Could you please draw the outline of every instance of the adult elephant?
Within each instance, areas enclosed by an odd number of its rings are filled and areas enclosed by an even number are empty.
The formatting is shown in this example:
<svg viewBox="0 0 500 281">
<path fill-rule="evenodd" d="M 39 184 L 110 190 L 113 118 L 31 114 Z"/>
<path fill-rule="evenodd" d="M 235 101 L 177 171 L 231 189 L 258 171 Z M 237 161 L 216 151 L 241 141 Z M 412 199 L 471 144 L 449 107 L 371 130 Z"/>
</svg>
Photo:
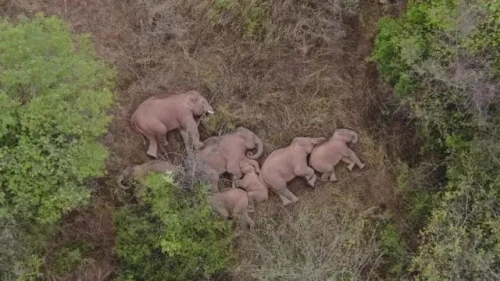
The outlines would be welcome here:
<svg viewBox="0 0 500 281">
<path fill-rule="evenodd" d="M 243 175 L 240 166 L 240 162 L 245 159 L 249 159 L 251 164 L 259 168 L 258 163 L 254 160 L 260 157 L 263 151 L 263 144 L 260 138 L 254 133 L 248 129 L 243 127 L 239 127 L 229 134 L 218 137 L 211 137 L 204 141 L 204 146 L 196 155 L 197 160 L 207 164 L 210 167 L 216 171 L 219 175 L 228 172 L 233 176 L 233 179 L 240 179 Z M 256 149 L 255 153 L 251 152 Z"/>
<path fill-rule="evenodd" d="M 261 172 L 259 176 L 261 181 L 279 195 L 282 201 L 285 206 L 296 202 L 299 200 L 287 187 L 287 183 L 297 177 L 301 177 L 305 178 L 309 186 L 314 187 L 316 177 L 313 169 L 308 166 L 307 159 L 308 156 L 313 150 L 316 145 L 325 140 L 325 138 L 296 137 L 288 147 L 275 150 L 270 154 L 262 165 Z"/>
<path fill-rule="evenodd" d="M 197 123 L 194 116 L 200 116 L 206 113 L 211 114 L 215 113 L 213 109 L 205 98 L 197 91 L 192 90 L 185 93 L 171 95 L 165 98 L 155 97 L 151 97 L 141 103 L 131 117 L 131 124 L 134 129 L 140 133 L 143 138 L 144 145 L 146 137 L 150 143 L 146 154 L 157 159 L 157 155 L 158 145 L 164 153 L 163 145 L 168 145 L 166 138 L 167 132 L 172 130 L 179 129 L 182 137 L 186 146 L 186 150 L 190 151 L 193 147 L 197 150 L 204 146 L 200 141 Z"/>
</svg>

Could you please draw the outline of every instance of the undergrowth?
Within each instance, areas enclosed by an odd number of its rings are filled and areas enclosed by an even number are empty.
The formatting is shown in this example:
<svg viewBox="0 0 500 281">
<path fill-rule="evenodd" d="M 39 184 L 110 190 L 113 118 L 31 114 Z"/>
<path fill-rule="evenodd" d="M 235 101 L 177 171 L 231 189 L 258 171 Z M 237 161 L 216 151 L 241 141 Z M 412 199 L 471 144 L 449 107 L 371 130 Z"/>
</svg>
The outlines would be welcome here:
<svg viewBox="0 0 500 281">
<path fill-rule="evenodd" d="M 115 225 L 117 238 L 115 249 L 119 260 L 118 273 L 118 280 L 156 280 L 160 281 L 173 280 L 196 280 L 205 279 L 226 269 L 231 260 L 230 228 L 228 223 L 220 220 L 213 214 L 207 199 L 208 187 L 200 184 L 193 190 L 183 190 L 167 175 L 149 175 L 145 183 L 145 188 L 141 190 L 139 203 L 125 205 L 118 210 L 115 217 Z"/>
<path fill-rule="evenodd" d="M 499 201 L 500 197 L 498 163 L 500 148 L 496 143 L 500 135 L 498 113 L 499 66 L 500 44 L 500 1 L 433 0 L 429 1 L 410 1 L 407 12 L 399 19 L 384 19 L 380 21 L 380 29 L 372 59 L 378 63 L 379 70 L 384 79 L 393 85 L 395 93 L 410 110 L 419 127 L 419 135 L 424 145 L 421 152 L 425 161 L 419 164 L 445 168 L 445 178 L 432 189 L 413 199 L 415 191 L 410 192 L 407 202 L 410 217 L 423 215 L 425 219 L 412 223 L 421 229 L 419 246 L 415 255 L 411 257 L 411 265 L 407 274 L 415 275 L 417 280 L 498 280 L 500 273 Z"/>
<path fill-rule="evenodd" d="M 89 179 L 104 175 L 104 160 L 107 156 L 107 149 L 96 139 L 104 134 L 111 119 L 106 112 L 112 103 L 113 73 L 109 68 L 95 58 L 90 38 L 86 35 L 72 36 L 60 19 L 39 15 L 32 19 L 22 18 L 14 25 L 0 18 L 0 253 L 0 280 L 31 279 L 36 277 L 38 268 L 42 262 L 39 256 L 44 250 L 47 240 L 57 227 L 58 222 L 64 214 L 88 203 L 91 193 L 87 185 Z"/>
</svg>

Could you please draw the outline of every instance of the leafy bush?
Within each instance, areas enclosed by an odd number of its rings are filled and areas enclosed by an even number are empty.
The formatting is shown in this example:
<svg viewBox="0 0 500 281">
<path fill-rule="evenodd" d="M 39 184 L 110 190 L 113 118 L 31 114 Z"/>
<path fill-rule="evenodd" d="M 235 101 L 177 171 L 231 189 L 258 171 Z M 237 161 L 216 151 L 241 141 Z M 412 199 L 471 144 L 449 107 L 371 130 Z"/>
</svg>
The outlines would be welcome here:
<svg viewBox="0 0 500 281">
<path fill-rule="evenodd" d="M 406 247 L 396 228 L 394 224 L 390 223 L 386 225 L 381 234 L 381 247 L 383 251 L 385 259 L 387 265 L 385 274 L 397 280 L 405 274 L 409 263 L 409 258 Z"/>
<path fill-rule="evenodd" d="M 13 25 L 4 20 L 0 20 L 0 218 L 1 244 L 17 244 L 25 255 L 18 255 L 16 250 L 12 251 L 13 257 L 2 258 L 2 262 L 22 262 L 17 259 L 29 258 L 32 249 L 43 245 L 43 236 L 51 232 L 54 225 L 64 213 L 84 204 L 89 201 L 90 191 L 85 187 L 87 179 L 103 175 L 104 161 L 107 155 L 106 148 L 95 140 L 106 131 L 110 118 L 106 113 L 112 101 L 113 73 L 104 65 L 95 59 L 89 37 L 85 35 L 72 37 L 63 22 L 56 18 L 39 15 L 31 20 L 22 17 L 17 25 Z M 19 269 L 1 264 L 0 279 L 9 279 L 22 273 L 22 265 L 18 264 Z"/>
<path fill-rule="evenodd" d="M 141 193 L 141 202 L 122 207 L 116 214 L 115 223 L 117 239 L 115 248 L 119 259 L 119 266 L 118 270 L 119 280 L 196 280 L 219 272 L 228 266 L 230 259 L 230 233 L 228 223 L 219 220 L 213 215 L 207 200 L 207 186 L 199 185 L 192 191 L 183 190 L 177 187 L 169 176 L 159 175 L 150 175 L 146 181 L 146 186 Z"/>
<path fill-rule="evenodd" d="M 420 280 L 496 280 L 500 274 L 500 238 L 498 228 L 500 221 L 499 207 L 500 191 L 498 185 L 500 178 L 498 159 L 500 148 L 496 143 L 500 135 L 498 113 L 498 91 L 500 84 L 498 80 L 500 21 L 500 1 L 433 0 L 429 1 L 410 1 L 407 12 L 399 19 L 385 19 L 380 22 L 380 30 L 372 59 L 378 63 L 380 73 L 390 83 L 394 85 L 395 91 L 402 101 L 412 109 L 413 117 L 417 120 L 424 145 L 422 151 L 436 166 L 445 164 L 446 170 L 446 180 L 437 200 L 433 200 L 430 218 L 422 233 L 421 244 L 416 255 L 413 259 L 411 268 Z M 408 208 L 418 210 L 419 206 L 412 206 Z M 417 205 L 418 201 L 409 204 Z"/>
</svg>

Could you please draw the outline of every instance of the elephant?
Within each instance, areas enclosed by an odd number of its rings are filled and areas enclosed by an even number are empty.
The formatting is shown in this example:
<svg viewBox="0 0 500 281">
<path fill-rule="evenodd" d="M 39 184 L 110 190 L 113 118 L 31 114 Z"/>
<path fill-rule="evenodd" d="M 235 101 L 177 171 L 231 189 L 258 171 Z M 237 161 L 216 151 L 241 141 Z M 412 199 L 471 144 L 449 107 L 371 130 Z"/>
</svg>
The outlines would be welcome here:
<svg viewBox="0 0 500 281">
<path fill-rule="evenodd" d="M 287 183 L 298 176 L 306 179 L 309 186 L 314 187 L 316 176 L 313 169 L 308 166 L 307 161 L 308 156 L 316 145 L 325 140 L 325 138 L 296 137 L 288 147 L 283 148 L 273 151 L 263 163 L 259 177 L 262 182 L 276 193 L 277 193 L 285 206 L 296 202 L 299 200 L 287 187 Z"/>
<path fill-rule="evenodd" d="M 125 181 L 128 185 L 129 183 L 135 180 L 140 181 L 150 173 L 167 173 L 178 174 L 180 171 L 179 167 L 176 166 L 169 162 L 161 160 L 154 160 L 138 165 L 130 165 L 120 173 L 116 179 L 118 186 L 123 189 L 129 189 L 130 187 L 125 184 Z"/>
<path fill-rule="evenodd" d="M 243 221 L 248 226 L 252 229 L 255 224 L 248 214 L 248 208 L 249 200 L 247 192 L 241 189 L 235 188 L 228 188 L 219 193 L 210 195 L 209 200 L 210 204 L 215 211 L 224 219 L 228 219 L 230 217 L 237 218 Z"/>
<path fill-rule="evenodd" d="M 245 159 L 254 160 L 249 162 L 258 168 L 258 164 L 255 160 L 263 153 L 263 144 L 259 137 L 247 128 L 239 127 L 229 134 L 217 137 L 211 137 L 204 141 L 204 147 L 196 153 L 196 158 L 200 161 L 206 163 L 212 168 L 217 171 L 218 175 L 228 172 L 233 176 L 233 180 L 241 178 L 243 175 L 240 166 L 240 161 Z M 256 149 L 255 153 L 250 152 L 251 149 Z"/>
<path fill-rule="evenodd" d="M 347 163 L 349 171 L 353 171 L 352 170 L 356 164 L 362 170 L 366 165 L 362 163 L 354 152 L 348 147 L 348 143 L 356 144 L 358 141 L 358 133 L 348 129 L 337 129 L 329 140 L 314 148 L 309 159 L 309 163 L 312 168 L 322 174 L 320 180 L 325 181 L 329 180 L 333 182 L 337 180 L 334 168 L 340 161 Z"/>
<path fill-rule="evenodd" d="M 240 168 L 244 175 L 243 179 L 235 179 L 235 186 L 243 189 L 247 191 L 249 199 L 249 206 L 248 208 L 249 212 L 253 212 L 255 204 L 265 202 L 268 198 L 268 188 L 263 184 L 259 178 L 258 174 L 261 172 L 258 166 L 255 166 L 247 160 L 242 160 L 240 163 Z"/>
<path fill-rule="evenodd" d="M 147 151 L 147 155 L 157 159 L 157 152 L 159 144 L 163 153 L 165 152 L 163 146 L 168 144 L 166 137 L 167 132 L 172 130 L 179 129 L 187 150 L 190 151 L 193 145 L 196 150 L 200 149 L 203 145 L 200 141 L 197 123 L 194 117 L 206 114 L 213 114 L 214 110 L 205 98 L 197 91 L 192 90 L 184 93 L 171 95 L 167 97 L 159 97 L 153 96 L 142 102 L 133 114 L 131 118 L 131 124 L 134 129 L 141 134 L 144 145 L 146 142 L 146 137 L 149 141 L 149 146 Z"/>
</svg>

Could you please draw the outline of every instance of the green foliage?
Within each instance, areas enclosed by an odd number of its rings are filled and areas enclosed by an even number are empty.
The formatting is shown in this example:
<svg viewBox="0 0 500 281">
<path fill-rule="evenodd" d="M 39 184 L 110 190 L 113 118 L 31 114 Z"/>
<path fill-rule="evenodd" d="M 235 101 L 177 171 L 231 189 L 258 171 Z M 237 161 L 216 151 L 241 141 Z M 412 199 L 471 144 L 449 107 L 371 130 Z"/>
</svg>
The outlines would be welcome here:
<svg viewBox="0 0 500 281">
<path fill-rule="evenodd" d="M 498 100 L 494 98 L 499 94 L 488 89 L 498 89 L 500 14 L 500 1 L 433 0 L 429 1 L 411 1 L 405 14 L 399 19 L 385 19 L 380 22 L 380 30 L 372 60 L 377 62 L 382 76 L 395 87 L 395 92 L 411 110 L 419 126 L 419 132 L 423 142 L 423 153 L 432 154 L 432 159 L 446 167 L 446 181 L 437 196 L 431 195 L 430 205 L 417 194 L 417 200 L 411 199 L 415 194 L 405 194 L 410 217 L 428 213 L 418 251 L 412 262 L 411 270 L 416 273 L 418 280 L 495 280 L 500 274 L 500 239 L 497 228 L 500 223 L 499 205 L 500 193 L 498 186 L 500 179 L 498 157 L 500 153 L 500 147 L 496 144 L 500 135 L 498 115 Z"/>
<path fill-rule="evenodd" d="M 406 247 L 397 230 L 394 224 L 390 223 L 386 225 L 381 234 L 381 245 L 387 266 L 387 270 L 386 275 L 394 277 L 400 277 L 404 274 L 407 267 L 409 263 L 409 257 L 407 252 Z"/>
<path fill-rule="evenodd" d="M 104 161 L 107 155 L 106 148 L 95 140 L 106 131 L 110 118 L 106 113 L 112 101 L 113 73 L 104 65 L 95 59 L 90 38 L 85 35 L 72 37 L 67 28 L 60 19 L 39 15 L 31 20 L 23 18 L 15 26 L 0 18 L 0 218 L 2 231 L 6 233 L 32 233 L 27 236 L 42 236 L 50 232 L 51 228 L 61 217 L 64 213 L 84 204 L 89 200 L 90 192 L 85 186 L 85 181 L 91 178 L 103 175 Z M 2 270 L 11 268 L 1 266 L 0 277 L 4 274 Z"/>
<path fill-rule="evenodd" d="M 116 214 L 115 223 L 117 239 L 115 248 L 119 259 L 118 280 L 194 280 L 207 277 L 226 268 L 230 261 L 230 233 L 228 223 L 219 220 L 213 215 L 207 199 L 207 186 L 200 185 L 191 191 L 182 190 L 175 185 L 169 175 L 150 175 L 146 181 L 146 188 L 141 191 L 141 203 L 123 206 Z"/>
</svg>

